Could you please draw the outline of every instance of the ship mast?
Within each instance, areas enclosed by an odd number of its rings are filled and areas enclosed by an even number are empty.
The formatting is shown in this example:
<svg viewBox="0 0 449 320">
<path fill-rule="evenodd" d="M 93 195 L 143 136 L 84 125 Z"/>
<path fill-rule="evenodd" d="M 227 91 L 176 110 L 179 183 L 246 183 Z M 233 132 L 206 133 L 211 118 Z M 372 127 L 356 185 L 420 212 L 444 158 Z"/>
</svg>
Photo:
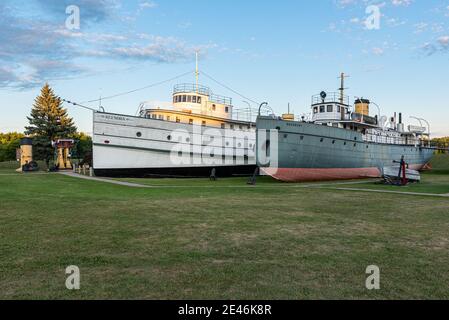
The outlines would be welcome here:
<svg viewBox="0 0 449 320">
<path fill-rule="evenodd" d="M 343 104 L 344 104 L 344 92 L 347 88 L 346 89 L 344 83 L 346 78 L 350 77 L 344 74 L 346 73 L 341 73 L 341 76 L 338 78 L 341 79 L 341 87 L 339 88 L 340 94 L 340 103 Z"/>
<path fill-rule="evenodd" d="M 198 49 L 195 53 L 196 57 L 196 67 L 195 71 L 196 83 L 196 88 L 198 94 L 199 91 L 199 70 L 198 57 L 199 53 Z"/>
</svg>

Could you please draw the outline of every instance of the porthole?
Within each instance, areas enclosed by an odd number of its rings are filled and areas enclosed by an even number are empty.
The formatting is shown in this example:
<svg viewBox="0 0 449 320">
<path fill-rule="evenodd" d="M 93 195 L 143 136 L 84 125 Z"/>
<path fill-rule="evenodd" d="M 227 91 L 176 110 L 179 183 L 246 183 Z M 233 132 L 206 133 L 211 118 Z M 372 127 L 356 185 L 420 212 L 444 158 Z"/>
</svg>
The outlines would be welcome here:
<svg viewBox="0 0 449 320">
<path fill-rule="evenodd" d="M 320 142 L 323 142 L 325 140 L 322 138 L 321 137 Z"/>
<path fill-rule="evenodd" d="M 334 140 L 333 139 L 332 144 L 335 144 L 336 141 Z"/>
<path fill-rule="evenodd" d="M 186 138 L 186 142 L 189 143 L 190 142 L 190 138 Z"/>
<path fill-rule="evenodd" d="M 142 135 L 142 133 L 141 132 L 138 132 L 137 131 L 136 136 L 140 138 Z"/>
<path fill-rule="evenodd" d="M 167 135 L 167 140 L 170 141 L 172 140 L 172 138 L 170 134 L 168 137 Z"/>
<path fill-rule="evenodd" d="M 301 135 L 300 140 L 304 140 L 304 136 L 302 136 Z"/>
</svg>

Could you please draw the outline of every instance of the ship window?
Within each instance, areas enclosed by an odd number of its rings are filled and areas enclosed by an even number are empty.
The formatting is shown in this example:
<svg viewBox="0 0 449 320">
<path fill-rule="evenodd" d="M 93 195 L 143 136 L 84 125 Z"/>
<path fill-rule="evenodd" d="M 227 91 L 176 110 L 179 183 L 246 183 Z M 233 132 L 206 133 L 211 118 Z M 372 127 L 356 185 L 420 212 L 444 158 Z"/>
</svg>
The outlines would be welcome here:
<svg viewBox="0 0 449 320">
<path fill-rule="evenodd" d="M 182 97 L 182 102 L 186 102 L 187 101 L 187 97 L 188 96 L 184 95 Z"/>
<path fill-rule="evenodd" d="M 320 142 L 323 142 L 325 140 L 322 138 L 321 137 Z"/>
<path fill-rule="evenodd" d="M 239 127 L 240 130 L 243 130 L 243 128 L 241 124 Z"/>
<path fill-rule="evenodd" d="M 170 116 L 167 116 L 166 120 L 169 121 L 170 121 Z"/>
<path fill-rule="evenodd" d="M 157 117 L 158 116 L 154 114 L 150 117 L 152 117 L 152 119 L 156 119 Z"/>
<path fill-rule="evenodd" d="M 333 139 L 332 144 L 335 144 L 336 141 L 334 140 Z"/>
<path fill-rule="evenodd" d="M 163 115 L 159 115 L 159 120 L 164 120 L 164 116 Z"/>
<path fill-rule="evenodd" d="M 221 126 L 222 129 L 225 129 L 225 124 L 222 123 Z"/>
<path fill-rule="evenodd" d="M 137 132 L 136 135 L 137 137 L 141 137 L 142 135 L 142 133 L 141 132 Z"/>
<path fill-rule="evenodd" d="M 193 96 L 192 98 L 192 102 L 195 103 L 197 103 L 197 96 Z"/>
<path fill-rule="evenodd" d="M 212 153 L 211 152 L 210 157 L 214 158 L 212 157 L 215 157 L 214 153 Z"/>
<path fill-rule="evenodd" d="M 327 112 L 333 112 L 333 105 L 327 105 Z"/>
<path fill-rule="evenodd" d="M 168 137 L 167 135 L 167 140 L 170 141 L 172 140 L 172 138 L 170 134 Z"/>
<path fill-rule="evenodd" d="M 201 97 L 198 96 L 197 99 L 197 103 L 200 104 L 201 102 Z"/>
<path fill-rule="evenodd" d="M 231 131 L 232 130 L 234 130 L 234 125 L 232 123 L 230 126 Z"/>
<path fill-rule="evenodd" d="M 189 125 L 193 125 L 193 119 L 189 119 Z"/>
<path fill-rule="evenodd" d="M 190 138 L 188 136 L 186 139 L 187 144 L 188 143 L 190 142 Z"/>
<path fill-rule="evenodd" d="M 318 107 L 314 107 L 313 110 L 314 114 L 317 114 L 318 112 Z"/>
<path fill-rule="evenodd" d="M 176 120 L 177 123 L 180 123 L 180 118 L 177 117 Z"/>
<path fill-rule="evenodd" d="M 347 144 L 347 142 L 344 142 L 345 147 Z"/>
<path fill-rule="evenodd" d="M 340 113 L 341 111 L 341 107 L 339 106 L 337 106 L 337 112 Z"/>
<path fill-rule="evenodd" d="M 242 146 L 242 144 L 240 143 L 238 143 L 238 148 L 241 148 Z"/>
<path fill-rule="evenodd" d="M 206 126 L 206 121 L 202 121 L 202 126 Z"/>
<path fill-rule="evenodd" d="M 214 103 L 212 106 L 212 110 L 215 111 L 216 111 L 216 106 Z"/>
<path fill-rule="evenodd" d="M 173 103 L 176 103 L 176 96 L 174 96 L 173 99 Z"/>
<path fill-rule="evenodd" d="M 320 113 L 324 113 L 325 111 L 325 106 L 320 106 Z"/>
<path fill-rule="evenodd" d="M 300 140 L 304 140 L 304 136 L 302 136 L 301 135 Z"/>
<path fill-rule="evenodd" d="M 228 113 L 229 113 L 229 107 L 225 107 L 225 112 Z"/>
<path fill-rule="evenodd" d="M 182 151 L 179 151 L 178 153 L 178 157 L 182 157 L 183 155 Z"/>
<path fill-rule="evenodd" d="M 187 96 L 187 102 L 190 102 L 188 103 L 192 102 L 192 96 L 188 95 L 190 96 Z"/>
</svg>

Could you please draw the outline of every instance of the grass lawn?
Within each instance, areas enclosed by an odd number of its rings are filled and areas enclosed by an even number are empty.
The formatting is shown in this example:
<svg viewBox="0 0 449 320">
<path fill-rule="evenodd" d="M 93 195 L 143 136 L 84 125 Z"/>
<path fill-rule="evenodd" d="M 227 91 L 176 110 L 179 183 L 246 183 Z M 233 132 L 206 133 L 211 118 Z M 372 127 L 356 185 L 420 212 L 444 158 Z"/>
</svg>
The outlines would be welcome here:
<svg viewBox="0 0 449 320">
<path fill-rule="evenodd" d="M 136 180 L 144 183 L 170 187 L 132 188 L 72 178 L 56 174 L 14 174 L 13 165 L 0 165 L 0 298 L 5 299 L 246 299 L 409 299 L 429 298 L 449 299 L 449 198 L 389 194 L 308 188 L 303 185 L 283 184 L 263 178 L 256 187 L 246 185 L 246 179 L 222 179 L 215 183 L 204 180 Z M 368 291 L 365 287 L 365 267 L 375 264 L 381 269 L 381 291 Z M 76 264 L 81 270 L 81 291 L 68 291 L 65 287 L 65 267 Z M 430 184 L 449 185 L 443 166 L 434 174 L 427 174 L 424 178 Z"/>
</svg>

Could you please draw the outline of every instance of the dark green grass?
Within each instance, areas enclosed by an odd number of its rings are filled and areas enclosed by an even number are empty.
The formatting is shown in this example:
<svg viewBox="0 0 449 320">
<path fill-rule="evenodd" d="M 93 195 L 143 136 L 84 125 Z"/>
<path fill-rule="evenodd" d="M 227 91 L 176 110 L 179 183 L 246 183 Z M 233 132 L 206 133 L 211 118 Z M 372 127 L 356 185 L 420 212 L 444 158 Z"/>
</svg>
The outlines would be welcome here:
<svg viewBox="0 0 449 320">
<path fill-rule="evenodd" d="M 311 189 L 301 186 L 280 184 L 263 180 L 255 187 L 245 185 L 246 179 L 219 180 L 216 184 L 201 179 L 196 188 L 189 187 L 187 180 L 161 180 L 165 185 L 185 183 L 185 187 L 137 189 L 71 178 L 56 174 L 13 174 L 0 176 L 0 298 L 10 299 L 239 299 L 390 299 L 449 298 L 449 235 L 449 199 L 427 197 Z M 76 264 L 81 270 L 81 291 L 72 292 L 65 289 L 65 267 Z M 381 291 L 365 290 L 365 268 L 373 263 L 381 268 Z"/>
</svg>

